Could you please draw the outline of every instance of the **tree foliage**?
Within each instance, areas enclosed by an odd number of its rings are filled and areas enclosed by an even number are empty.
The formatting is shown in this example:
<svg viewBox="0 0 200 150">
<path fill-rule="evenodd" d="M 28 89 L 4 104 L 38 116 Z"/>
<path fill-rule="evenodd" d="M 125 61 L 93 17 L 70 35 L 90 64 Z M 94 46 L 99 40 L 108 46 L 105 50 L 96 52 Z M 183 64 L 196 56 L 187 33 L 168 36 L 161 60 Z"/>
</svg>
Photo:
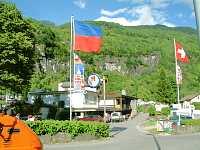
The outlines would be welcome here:
<svg viewBox="0 0 200 150">
<path fill-rule="evenodd" d="M 0 84 L 1 88 L 7 88 L 13 91 L 18 93 L 22 92 L 22 89 L 29 83 L 29 79 L 30 79 L 33 72 L 34 64 L 34 36 L 32 28 L 32 26 L 24 19 L 23 18 L 21 14 L 13 4 L 9 4 L 4 2 L 0 2 L 0 60 L 1 58 L 0 65 Z"/>
<path fill-rule="evenodd" d="M 46 26 L 43 24 L 39 22 L 31 20 L 29 20 L 34 26 L 35 29 L 36 43 L 38 47 L 37 47 L 39 50 L 41 55 L 45 57 L 46 59 L 50 59 L 54 58 L 54 48 L 55 48 L 57 43 L 56 43 L 57 41 L 55 33 L 52 31 L 51 27 L 47 26 Z"/>
<path fill-rule="evenodd" d="M 79 53 L 82 60 L 87 64 L 86 70 L 88 75 L 94 71 L 100 74 L 105 74 L 105 71 L 98 66 L 103 66 L 106 60 L 105 58 L 109 57 L 107 61 L 112 62 L 117 57 L 121 62 L 117 63 L 121 66 L 121 72 L 113 71 L 106 71 L 108 75 L 109 81 L 106 86 L 108 94 L 110 92 L 120 93 L 122 89 L 126 89 L 128 95 L 140 98 L 146 100 L 152 100 L 167 103 L 171 103 L 176 102 L 177 97 L 176 94 L 175 71 L 174 51 L 173 42 L 174 38 L 182 44 L 190 58 L 190 64 L 181 64 L 181 68 L 183 73 L 183 83 L 181 86 L 180 95 L 181 97 L 199 91 L 199 85 L 200 63 L 199 65 L 200 57 L 197 37 L 195 29 L 189 28 L 178 27 L 172 28 L 160 25 L 150 26 L 124 27 L 114 23 L 100 22 L 88 22 L 100 26 L 103 30 L 103 46 L 100 54 L 91 54 Z M 145 59 L 150 56 L 158 57 L 158 64 L 154 66 L 150 63 L 145 63 Z M 67 30 L 64 39 L 69 39 L 70 35 L 69 29 L 69 24 L 66 24 L 59 27 L 59 31 Z M 132 70 L 137 70 L 139 67 L 145 70 L 143 73 L 133 74 Z M 61 35 L 64 33 L 57 32 Z M 143 56 L 144 60 L 141 59 Z"/>
<path fill-rule="evenodd" d="M 164 103 L 170 104 L 176 102 L 176 89 L 175 82 L 172 80 L 171 80 L 169 76 L 168 77 L 164 69 L 162 67 L 159 71 L 159 76 L 155 92 L 157 100 L 158 101 Z"/>
</svg>

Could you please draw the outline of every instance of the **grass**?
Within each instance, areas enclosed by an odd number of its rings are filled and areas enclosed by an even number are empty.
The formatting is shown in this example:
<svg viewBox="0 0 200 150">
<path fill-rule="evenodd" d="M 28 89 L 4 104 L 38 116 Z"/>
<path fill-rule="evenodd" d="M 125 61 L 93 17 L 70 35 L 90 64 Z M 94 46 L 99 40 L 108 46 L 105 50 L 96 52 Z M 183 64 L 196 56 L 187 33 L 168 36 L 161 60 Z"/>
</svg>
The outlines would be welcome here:
<svg viewBox="0 0 200 150">
<path fill-rule="evenodd" d="M 182 120 L 181 124 L 187 126 L 200 126 L 200 119 L 189 119 L 185 120 Z"/>
<path fill-rule="evenodd" d="M 156 126 L 156 120 L 147 120 L 144 124 L 144 126 Z"/>
</svg>

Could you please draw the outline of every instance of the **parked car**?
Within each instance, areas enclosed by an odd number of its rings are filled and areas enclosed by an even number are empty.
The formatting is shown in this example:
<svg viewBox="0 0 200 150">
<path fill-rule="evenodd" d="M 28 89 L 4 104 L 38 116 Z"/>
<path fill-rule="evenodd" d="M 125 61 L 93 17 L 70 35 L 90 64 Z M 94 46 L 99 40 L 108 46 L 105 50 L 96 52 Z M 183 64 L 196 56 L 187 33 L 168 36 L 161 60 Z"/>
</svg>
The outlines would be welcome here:
<svg viewBox="0 0 200 150">
<path fill-rule="evenodd" d="M 119 122 L 124 121 L 125 118 L 122 116 L 121 112 L 115 112 L 111 113 L 111 122 Z"/>
<path fill-rule="evenodd" d="M 79 118 L 79 120 L 86 121 L 94 121 L 103 122 L 104 121 L 103 117 L 102 117 L 99 115 L 89 115 L 85 116 L 83 118 Z"/>
</svg>

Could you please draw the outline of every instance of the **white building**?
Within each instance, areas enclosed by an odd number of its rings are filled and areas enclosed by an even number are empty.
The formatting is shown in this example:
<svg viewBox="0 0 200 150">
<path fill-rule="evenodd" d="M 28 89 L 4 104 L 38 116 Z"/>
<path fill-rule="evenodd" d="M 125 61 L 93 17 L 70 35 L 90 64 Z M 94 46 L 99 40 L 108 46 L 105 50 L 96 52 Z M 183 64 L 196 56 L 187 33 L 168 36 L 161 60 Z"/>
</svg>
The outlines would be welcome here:
<svg viewBox="0 0 200 150">
<path fill-rule="evenodd" d="M 195 102 L 200 102 L 200 94 L 195 94 L 187 96 L 180 100 L 183 101 L 181 102 L 187 101 L 191 104 Z"/>
</svg>

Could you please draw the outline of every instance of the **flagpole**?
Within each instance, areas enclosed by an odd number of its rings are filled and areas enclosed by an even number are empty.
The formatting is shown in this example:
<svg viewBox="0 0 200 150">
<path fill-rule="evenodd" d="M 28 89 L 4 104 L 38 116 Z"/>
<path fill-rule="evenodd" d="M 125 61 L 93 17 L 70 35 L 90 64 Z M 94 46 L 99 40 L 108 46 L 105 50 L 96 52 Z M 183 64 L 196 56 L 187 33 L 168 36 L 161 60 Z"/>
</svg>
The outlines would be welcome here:
<svg viewBox="0 0 200 150">
<path fill-rule="evenodd" d="M 72 54 L 74 46 L 73 44 L 75 43 L 73 42 L 74 40 L 74 35 L 73 37 L 74 33 L 73 35 L 74 23 L 74 16 L 71 16 L 71 36 L 70 51 L 70 122 L 72 119 Z"/>
<path fill-rule="evenodd" d="M 76 79 L 75 81 L 75 53 L 73 53 L 73 82 L 74 92 L 76 90 L 75 83 Z"/>
<path fill-rule="evenodd" d="M 75 45 L 75 27 L 74 22 L 74 18 L 73 16 L 72 24 L 73 28 L 72 33 L 73 37 L 72 35 L 73 41 L 72 49 L 73 61 L 73 91 L 76 91 L 74 90 L 75 88 L 75 55 L 74 51 Z"/>
<path fill-rule="evenodd" d="M 105 76 L 103 76 L 103 92 L 104 106 L 104 122 L 106 122 L 106 93 L 105 80 Z"/>
<path fill-rule="evenodd" d="M 176 78 L 177 92 L 177 103 L 180 104 L 180 89 L 179 85 L 177 81 L 178 80 L 177 75 L 177 64 L 178 66 L 177 62 L 176 51 L 176 42 L 174 37 L 174 43 L 175 57 L 175 64 L 176 74 Z M 180 125 L 180 113 L 179 111 L 178 121 L 178 125 Z"/>
</svg>

